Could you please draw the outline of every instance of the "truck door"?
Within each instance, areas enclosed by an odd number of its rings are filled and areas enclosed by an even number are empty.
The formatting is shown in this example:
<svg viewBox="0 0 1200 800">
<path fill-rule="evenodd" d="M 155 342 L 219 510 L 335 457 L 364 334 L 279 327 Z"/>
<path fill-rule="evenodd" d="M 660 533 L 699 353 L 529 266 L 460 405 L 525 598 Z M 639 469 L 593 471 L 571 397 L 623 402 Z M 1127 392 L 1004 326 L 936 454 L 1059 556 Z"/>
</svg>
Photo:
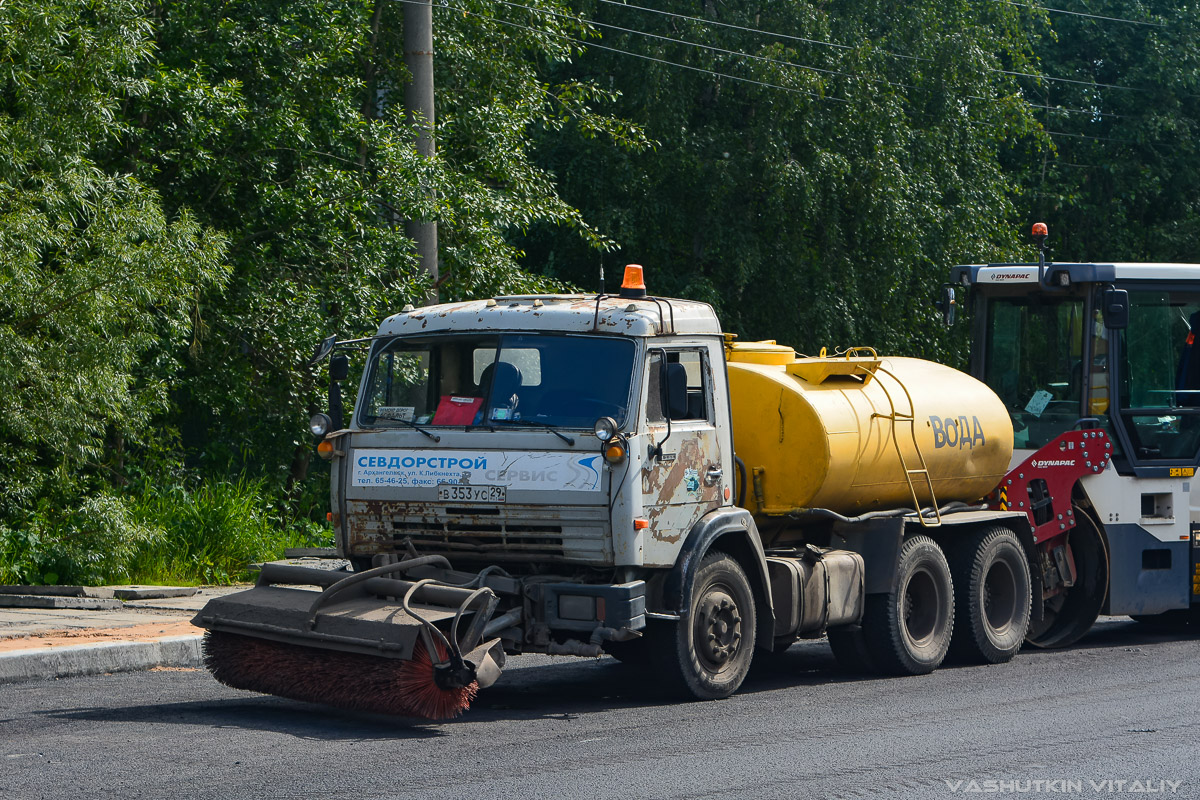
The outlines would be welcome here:
<svg viewBox="0 0 1200 800">
<path fill-rule="evenodd" d="M 721 505 L 725 487 L 732 482 L 723 456 L 715 403 L 712 358 L 709 348 L 701 346 L 654 349 L 648 354 L 645 406 L 650 454 L 645 461 L 641 478 L 644 513 L 650 524 L 644 544 L 644 564 L 649 565 L 668 565 L 673 564 L 683 539 L 694 524 L 705 514 Z"/>
</svg>

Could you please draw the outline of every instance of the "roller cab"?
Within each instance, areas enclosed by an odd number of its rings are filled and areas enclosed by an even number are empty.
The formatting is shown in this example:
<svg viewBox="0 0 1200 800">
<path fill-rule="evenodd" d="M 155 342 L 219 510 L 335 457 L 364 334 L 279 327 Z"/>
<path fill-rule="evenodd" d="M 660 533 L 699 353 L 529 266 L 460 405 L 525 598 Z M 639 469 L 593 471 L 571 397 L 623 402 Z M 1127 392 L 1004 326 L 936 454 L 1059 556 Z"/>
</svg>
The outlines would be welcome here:
<svg viewBox="0 0 1200 800">
<path fill-rule="evenodd" d="M 1200 324 L 1200 264 L 1049 261 L 1044 250 L 1038 262 L 961 265 L 953 268 L 944 291 L 955 306 L 970 312 L 959 328 L 972 333 L 971 372 L 997 395 L 1013 421 L 1015 450 L 1009 472 L 992 501 L 993 507 L 1017 509 L 1029 515 L 1037 537 L 1037 569 L 1044 620 L 1031 631 L 1031 642 L 1048 647 L 1069 644 L 1087 632 L 1098 614 L 1130 615 L 1154 624 L 1200 624 L 1200 488 L 1194 474 L 1200 463 L 1200 362 L 1194 345 Z M 1042 246 L 1050 232 L 1040 222 L 1033 239 Z"/>
</svg>

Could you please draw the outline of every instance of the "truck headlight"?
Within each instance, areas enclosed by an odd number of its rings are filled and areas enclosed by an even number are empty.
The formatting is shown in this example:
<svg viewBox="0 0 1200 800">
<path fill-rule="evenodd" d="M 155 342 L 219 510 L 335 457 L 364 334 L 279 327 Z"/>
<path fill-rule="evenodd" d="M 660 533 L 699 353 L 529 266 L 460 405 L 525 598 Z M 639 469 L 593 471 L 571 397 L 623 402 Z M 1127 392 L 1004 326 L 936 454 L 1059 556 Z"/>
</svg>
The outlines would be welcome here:
<svg viewBox="0 0 1200 800">
<path fill-rule="evenodd" d="M 617 423 L 612 417 L 602 417 L 597 419 L 594 425 L 594 432 L 596 437 L 602 442 L 609 442 L 617 433 Z"/>
<path fill-rule="evenodd" d="M 314 437 L 321 438 L 328 434 L 332 426 L 332 421 L 330 417 L 323 413 L 318 413 L 311 417 L 309 425 L 310 431 Z"/>
</svg>

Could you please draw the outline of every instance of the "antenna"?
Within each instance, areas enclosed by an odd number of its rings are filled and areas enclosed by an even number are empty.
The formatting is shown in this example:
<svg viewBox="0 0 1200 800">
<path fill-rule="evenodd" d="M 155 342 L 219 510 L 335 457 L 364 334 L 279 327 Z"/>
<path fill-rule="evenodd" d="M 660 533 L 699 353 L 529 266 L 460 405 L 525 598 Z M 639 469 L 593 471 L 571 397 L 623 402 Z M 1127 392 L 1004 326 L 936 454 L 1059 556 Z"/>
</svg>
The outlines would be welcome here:
<svg viewBox="0 0 1200 800">
<path fill-rule="evenodd" d="M 603 253 L 600 254 L 599 283 L 599 294 L 603 295 L 605 291 L 604 282 L 604 276 Z"/>
</svg>

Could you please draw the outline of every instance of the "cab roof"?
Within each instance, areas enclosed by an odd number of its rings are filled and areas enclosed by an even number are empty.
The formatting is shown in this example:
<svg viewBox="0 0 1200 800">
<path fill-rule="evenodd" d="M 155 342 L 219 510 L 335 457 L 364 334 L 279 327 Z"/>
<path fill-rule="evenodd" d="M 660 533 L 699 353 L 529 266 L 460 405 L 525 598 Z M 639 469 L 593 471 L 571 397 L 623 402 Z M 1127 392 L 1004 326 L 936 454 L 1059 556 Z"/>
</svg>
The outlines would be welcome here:
<svg viewBox="0 0 1200 800">
<path fill-rule="evenodd" d="M 709 304 L 695 301 L 650 297 L 638 299 L 578 294 L 574 295 L 516 295 L 414 308 L 410 307 L 384 320 L 379 329 L 378 336 L 387 336 L 462 331 L 514 331 L 612 334 L 639 337 L 650 337 L 669 334 L 720 335 L 721 329 L 715 312 Z"/>
<path fill-rule="evenodd" d="M 1087 283 L 1111 283 L 1119 281 L 1141 281 L 1186 282 L 1200 281 L 1200 264 L 1143 262 L 1083 263 L 1049 262 L 1045 265 L 1045 283 L 1052 286 L 1061 285 L 1061 277 L 1064 272 L 1070 284 Z M 964 285 L 987 284 L 1037 284 L 1039 267 L 1037 263 L 1002 263 L 996 264 L 955 266 L 951 273 L 951 283 Z"/>
</svg>

